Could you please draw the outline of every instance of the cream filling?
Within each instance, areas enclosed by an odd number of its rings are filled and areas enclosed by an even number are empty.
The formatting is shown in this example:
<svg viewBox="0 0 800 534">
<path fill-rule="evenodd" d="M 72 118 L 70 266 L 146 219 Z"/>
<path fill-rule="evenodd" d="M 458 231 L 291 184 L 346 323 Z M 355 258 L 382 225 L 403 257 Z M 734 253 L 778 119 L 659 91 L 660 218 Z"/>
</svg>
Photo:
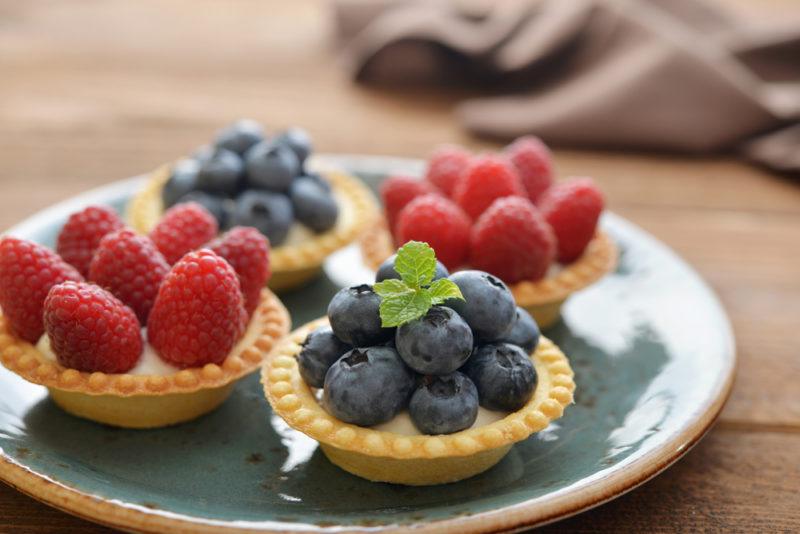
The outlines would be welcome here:
<svg viewBox="0 0 800 534">
<path fill-rule="evenodd" d="M 161 358 L 158 353 L 150 343 L 145 341 L 142 353 L 137 364 L 125 374 L 147 376 L 165 376 L 172 375 L 180 371 L 181 369 L 168 363 Z M 253 345 L 259 336 L 259 328 L 255 327 L 257 321 L 251 320 L 250 324 L 244 334 L 232 349 L 230 354 L 238 354 L 246 348 Z M 45 332 L 36 344 L 36 348 L 45 359 L 54 363 L 58 363 L 57 357 L 52 349 L 49 337 Z M 147 340 L 146 328 L 142 328 L 142 339 Z"/>
<path fill-rule="evenodd" d="M 313 232 L 303 225 L 295 222 L 291 225 L 286 238 L 280 246 L 295 246 L 313 239 L 315 235 Z"/>
<path fill-rule="evenodd" d="M 423 435 L 415 426 L 407 410 L 404 410 L 389 421 L 370 427 L 372 430 L 395 433 L 395 434 L 411 436 L 418 435 Z M 494 411 L 479 407 L 476 419 L 470 429 L 485 426 L 505 418 L 508 414 L 504 412 Z M 319 389 L 314 391 L 315 397 L 322 406 L 323 389 Z"/>
</svg>

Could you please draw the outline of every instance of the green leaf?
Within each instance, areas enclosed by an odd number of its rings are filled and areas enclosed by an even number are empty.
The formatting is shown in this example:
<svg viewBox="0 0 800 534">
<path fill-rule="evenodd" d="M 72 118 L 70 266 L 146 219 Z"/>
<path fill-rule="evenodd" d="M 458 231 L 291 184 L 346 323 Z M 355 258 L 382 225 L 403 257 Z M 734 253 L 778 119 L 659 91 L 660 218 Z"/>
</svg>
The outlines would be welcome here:
<svg viewBox="0 0 800 534">
<path fill-rule="evenodd" d="M 402 280 L 392 279 L 388 279 L 374 284 L 373 289 L 379 296 L 384 297 L 398 296 L 407 293 L 414 292 L 415 290 L 407 286 Z"/>
<path fill-rule="evenodd" d="M 433 282 L 428 290 L 427 290 L 431 297 L 432 305 L 439 305 L 450 299 L 456 299 L 465 300 L 458 286 L 451 280 L 444 278 Z"/>
<path fill-rule="evenodd" d="M 434 251 L 427 243 L 415 241 L 410 241 L 398 250 L 397 257 L 395 261 L 395 269 L 407 285 L 415 289 L 425 286 L 431 283 L 435 272 L 436 260 Z"/>
<path fill-rule="evenodd" d="M 414 320 L 425 315 L 432 304 L 430 294 L 426 291 L 416 291 L 387 297 L 383 297 L 380 306 L 380 314 L 383 327 L 394 327 Z"/>
</svg>

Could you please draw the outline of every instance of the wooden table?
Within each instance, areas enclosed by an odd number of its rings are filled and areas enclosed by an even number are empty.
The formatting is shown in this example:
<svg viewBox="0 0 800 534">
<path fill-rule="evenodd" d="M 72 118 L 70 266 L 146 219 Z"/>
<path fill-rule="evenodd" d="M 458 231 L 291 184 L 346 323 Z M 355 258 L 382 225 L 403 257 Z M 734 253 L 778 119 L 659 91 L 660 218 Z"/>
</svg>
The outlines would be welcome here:
<svg viewBox="0 0 800 534">
<path fill-rule="evenodd" d="M 424 157 L 436 143 L 452 140 L 480 150 L 497 147 L 466 137 L 449 114 L 456 97 L 434 93 L 416 94 L 413 99 L 351 85 L 330 54 L 330 21 L 323 2 L 89 1 L 57 2 L 0 0 L 0 228 L 5 228 L 52 203 L 103 183 L 145 172 L 206 142 L 217 128 L 234 118 L 248 115 L 275 127 L 297 124 L 310 130 L 320 151 Z M 615 501 L 549 528 L 568 531 L 709 530 L 797 531 L 800 527 L 800 202 L 800 183 L 755 169 L 728 157 L 703 158 L 558 150 L 555 155 L 560 175 L 593 175 L 606 191 L 611 208 L 661 238 L 691 262 L 718 292 L 733 321 L 738 343 L 739 373 L 733 394 L 714 430 L 680 462 L 654 480 Z M 98 532 L 106 530 L 45 506 L 0 484 L 0 532 Z M 737 0 L 736 7 L 763 20 L 800 14 L 800 6 L 788 0 L 760 3 Z"/>
</svg>

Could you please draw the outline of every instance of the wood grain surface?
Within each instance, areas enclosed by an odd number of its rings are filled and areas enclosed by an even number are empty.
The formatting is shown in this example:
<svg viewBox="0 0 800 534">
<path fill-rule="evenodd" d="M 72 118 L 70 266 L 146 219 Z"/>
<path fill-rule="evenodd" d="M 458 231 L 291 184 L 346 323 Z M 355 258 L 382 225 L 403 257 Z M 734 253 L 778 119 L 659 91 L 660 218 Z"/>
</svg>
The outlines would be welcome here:
<svg viewBox="0 0 800 534">
<path fill-rule="evenodd" d="M 172 0 L 159 2 L 0 0 L 0 230 L 53 203 L 104 183 L 145 172 L 206 142 L 216 129 L 238 116 L 250 116 L 276 128 L 297 123 L 311 131 L 319 151 L 424 157 L 434 145 L 449 140 L 478 150 L 498 147 L 466 136 L 449 114 L 460 95 L 429 92 L 400 95 L 352 85 L 332 51 L 329 9 L 325 1 L 204 1 Z M 772 175 L 726 156 L 695 158 L 666 155 L 557 150 L 555 156 L 560 175 L 593 175 L 606 191 L 610 208 L 656 235 L 691 262 L 717 291 L 731 317 L 737 338 L 740 366 L 734 392 L 715 429 L 681 461 L 654 480 L 611 503 L 546 528 L 550 531 L 597 532 L 660 531 L 797 531 L 800 527 L 800 393 L 800 181 Z M 51 509 L 0 483 L 0 532 L 102 532 L 106 529 Z M 756 22 L 800 21 L 800 4 L 791 0 L 735 1 L 731 6 Z"/>
</svg>

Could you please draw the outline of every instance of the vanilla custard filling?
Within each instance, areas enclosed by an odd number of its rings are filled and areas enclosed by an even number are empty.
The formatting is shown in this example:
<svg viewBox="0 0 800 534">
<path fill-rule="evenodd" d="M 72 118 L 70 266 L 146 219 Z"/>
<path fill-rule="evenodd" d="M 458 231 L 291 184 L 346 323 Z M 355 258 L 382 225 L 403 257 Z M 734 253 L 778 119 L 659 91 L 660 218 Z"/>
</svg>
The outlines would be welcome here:
<svg viewBox="0 0 800 534">
<path fill-rule="evenodd" d="M 141 334 L 144 341 L 142 353 L 137 364 L 125 374 L 147 376 L 166 376 L 178 373 L 181 369 L 168 363 L 161 358 L 158 353 L 147 340 L 146 328 L 142 328 Z M 259 335 L 258 321 L 251 320 L 248 328 L 233 348 L 229 354 L 236 354 L 254 344 Z M 45 333 L 36 344 L 36 348 L 45 359 L 51 362 L 58 363 L 57 357 L 52 348 L 48 335 Z"/>
<path fill-rule="evenodd" d="M 315 235 L 313 232 L 303 225 L 295 222 L 291 225 L 286 238 L 280 246 L 295 246 L 313 239 Z"/>
</svg>

